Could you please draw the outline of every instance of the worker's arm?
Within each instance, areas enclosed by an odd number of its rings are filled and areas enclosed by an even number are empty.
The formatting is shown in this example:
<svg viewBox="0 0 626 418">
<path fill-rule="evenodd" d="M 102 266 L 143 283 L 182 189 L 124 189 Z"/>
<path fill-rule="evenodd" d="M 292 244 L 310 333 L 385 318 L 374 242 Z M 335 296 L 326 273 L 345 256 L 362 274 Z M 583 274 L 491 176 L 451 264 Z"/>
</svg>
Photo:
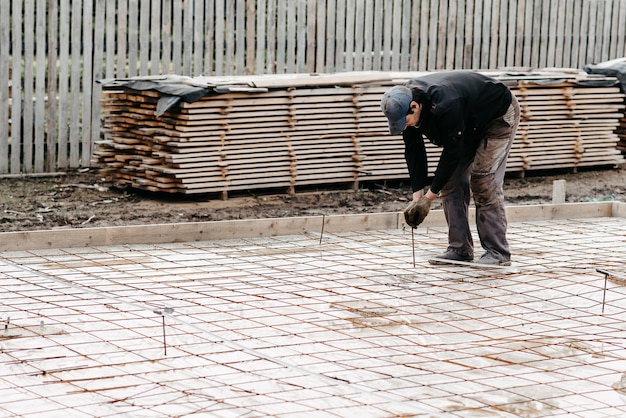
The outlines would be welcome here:
<svg viewBox="0 0 626 418">
<path fill-rule="evenodd" d="M 405 150 L 404 154 L 406 163 L 408 168 L 413 195 L 413 200 L 418 200 L 423 194 L 423 190 L 427 183 L 427 175 L 428 171 L 427 160 L 427 156 L 423 136 L 415 127 L 408 127 L 403 133 L 403 138 L 405 146 Z"/>
<path fill-rule="evenodd" d="M 463 109 L 456 103 L 444 110 L 446 111 L 441 114 L 435 114 L 440 135 L 437 141 L 443 148 L 430 188 L 429 192 L 434 195 L 438 194 L 448 181 L 458 166 L 463 157 L 465 151 L 465 124 L 463 118 Z"/>
</svg>

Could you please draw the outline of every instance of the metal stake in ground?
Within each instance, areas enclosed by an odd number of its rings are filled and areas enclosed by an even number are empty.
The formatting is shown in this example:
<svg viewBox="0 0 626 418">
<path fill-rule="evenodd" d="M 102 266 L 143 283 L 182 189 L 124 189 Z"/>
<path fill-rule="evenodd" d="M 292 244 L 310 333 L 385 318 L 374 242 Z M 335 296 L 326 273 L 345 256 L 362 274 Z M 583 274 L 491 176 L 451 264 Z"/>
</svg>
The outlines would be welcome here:
<svg viewBox="0 0 626 418">
<path fill-rule="evenodd" d="M 163 311 L 158 310 L 154 310 L 153 312 L 158 315 L 162 315 L 162 325 L 163 339 L 164 351 L 164 355 L 167 356 L 167 345 L 166 340 L 165 319 L 165 314 L 170 314 L 173 312 L 173 308 L 164 308 Z"/>
<path fill-rule="evenodd" d="M 411 227 L 412 248 L 413 265 L 414 269 L 416 267 L 415 248 L 414 232 L 415 228 Z"/>
</svg>

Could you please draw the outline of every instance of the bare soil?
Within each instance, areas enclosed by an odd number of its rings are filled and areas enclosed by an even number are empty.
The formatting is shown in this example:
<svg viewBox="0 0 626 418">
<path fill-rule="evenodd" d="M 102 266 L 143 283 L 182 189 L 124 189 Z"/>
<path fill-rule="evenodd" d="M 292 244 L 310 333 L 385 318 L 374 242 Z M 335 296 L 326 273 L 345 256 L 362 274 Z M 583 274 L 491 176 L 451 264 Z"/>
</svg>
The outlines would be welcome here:
<svg viewBox="0 0 626 418">
<path fill-rule="evenodd" d="M 52 177 L 0 178 L 0 232 L 70 228 L 79 228 L 186 222 L 340 214 L 369 213 L 403 210 L 409 203 L 410 191 L 406 182 L 363 183 L 358 190 L 316 189 L 298 190 L 295 195 L 288 195 L 285 190 L 253 191 L 230 196 L 226 201 L 215 195 L 195 196 L 150 193 L 127 188 L 119 188 L 108 182 L 95 169 Z M 626 167 L 615 168 L 528 174 L 524 176 L 510 175 L 505 182 L 505 196 L 507 205 L 551 203 L 554 180 L 566 180 L 566 202 L 577 202 L 612 199 L 626 202 Z M 437 199 L 432 208 L 439 209 L 441 202 Z"/>
</svg>

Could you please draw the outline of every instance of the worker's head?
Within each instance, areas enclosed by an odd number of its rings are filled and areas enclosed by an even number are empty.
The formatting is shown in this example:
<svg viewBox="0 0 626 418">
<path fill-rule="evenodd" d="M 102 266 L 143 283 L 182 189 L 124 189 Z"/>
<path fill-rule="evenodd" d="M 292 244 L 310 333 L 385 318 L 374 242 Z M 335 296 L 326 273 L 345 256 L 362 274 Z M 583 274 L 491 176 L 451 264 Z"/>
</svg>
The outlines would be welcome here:
<svg viewBox="0 0 626 418">
<path fill-rule="evenodd" d="M 381 101 L 381 108 L 388 120 L 390 134 L 397 135 L 403 132 L 407 126 L 415 126 L 419 119 L 419 114 L 415 113 L 416 109 L 420 111 L 421 107 L 414 99 L 412 90 L 404 86 L 395 86 L 385 93 Z M 407 115 L 411 115 L 410 120 L 407 119 Z"/>
</svg>

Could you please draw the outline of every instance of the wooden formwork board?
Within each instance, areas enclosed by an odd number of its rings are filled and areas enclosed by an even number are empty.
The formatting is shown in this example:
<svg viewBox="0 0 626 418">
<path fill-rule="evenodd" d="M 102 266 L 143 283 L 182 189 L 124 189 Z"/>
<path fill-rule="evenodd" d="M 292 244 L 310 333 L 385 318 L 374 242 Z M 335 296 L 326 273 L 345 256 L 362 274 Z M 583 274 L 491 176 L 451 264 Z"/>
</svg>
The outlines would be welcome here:
<svg viewBox="0 0 626 418">
<path fill-rule="evenodd" d="M 44 249 L 139 244 L 162 244 L 178 242 L 185 242 L 301 234 L 311 230 L 320 231 L 323 223 L 325 233 L 399 229 L 403 226 L 402 213 L 388 212 L 348 215 L 308 216 L 302 217 L 200 222 L 90 228 L 10 232 L 0 233 L 0 251 L 23 251 Z M 523 222 L 527 221 L 607 217 L 626 217 L 626 203 L 618 202 L 590 202 L 590 203 L 507 206 L 506 211 L 508 222 Z M 432 210 L 420 228 L 446 226 L 442 210 Z M 474 210 L 470 208 L 470 217 L 474 217 Z"/>
</svg>

